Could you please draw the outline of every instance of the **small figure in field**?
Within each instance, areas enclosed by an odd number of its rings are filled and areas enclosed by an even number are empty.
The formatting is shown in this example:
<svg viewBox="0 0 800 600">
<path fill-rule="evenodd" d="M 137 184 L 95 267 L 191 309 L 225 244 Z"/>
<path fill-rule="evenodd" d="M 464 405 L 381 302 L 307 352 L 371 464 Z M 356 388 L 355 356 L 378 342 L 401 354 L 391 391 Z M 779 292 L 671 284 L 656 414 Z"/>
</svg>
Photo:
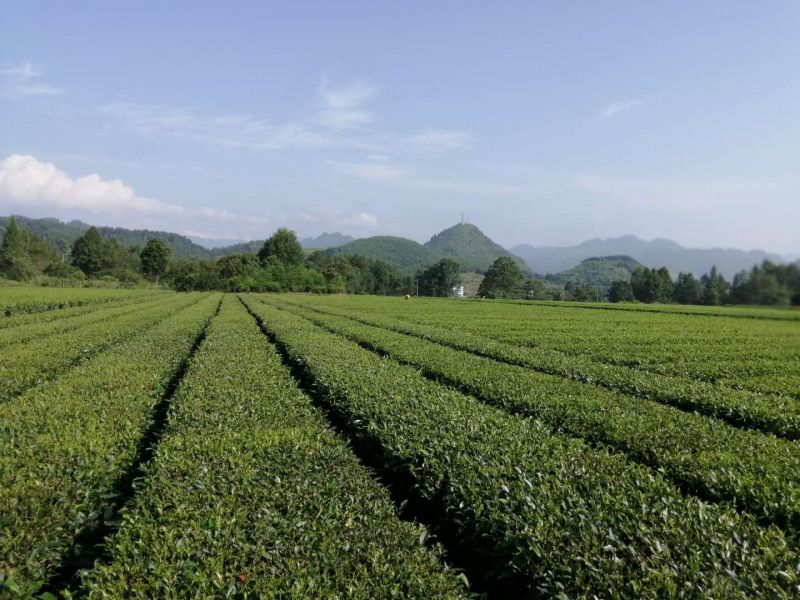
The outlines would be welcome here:
<svg viewBox="0 0 800 600">
<path fill-rule="evenodd" d="M 410 300 L 410 295 L 406 294 L 404 298 L 406 300 Z"/>
</svg>

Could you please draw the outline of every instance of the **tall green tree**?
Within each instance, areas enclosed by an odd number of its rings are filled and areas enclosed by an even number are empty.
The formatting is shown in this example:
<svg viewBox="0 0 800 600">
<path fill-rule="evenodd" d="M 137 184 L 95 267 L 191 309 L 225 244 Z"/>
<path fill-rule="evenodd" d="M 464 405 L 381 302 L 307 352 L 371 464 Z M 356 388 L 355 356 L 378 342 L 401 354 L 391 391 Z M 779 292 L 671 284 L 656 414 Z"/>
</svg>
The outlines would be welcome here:
<svg viewBox="0 0 800 600">
<path fill-rule="evenodd" d="M 97 227 L 90 227 L 82 236 L 75 240 L 72 249 L 71 255 L 72 263 L 90 277 L 98 274 L 105 266 L 103 240 Z"/>
<path fill-rule="evenodd" d="M 492 263 L 479 287 L 478 294 L 485 297 L 492 298 L 521 298 L 525 292 L 524 281 L 525 276 L 523 272 L 514 260 L 508 257 L 501 256 Z"/>
<path fill-rule="evenodd" d="M 711 271 L 707 274 L 703 275 L 701 279 L 701 285 L 703 289 L 703 303 L 707 305 L 719 305 L 726 301 L 730 285 L 721 274 L 717 271 L 716 266 L 712 266 Z"/>
<path fill-rule="evenodd" d="M 781 305 L 798 304 L 800 299 L 800 269 L 795 265 L 777 265 L 768 260 L 761 265 L 755 265 L 749 273 L 744 271 L 736 275 L 729 292 L 728 301 L 736 304 Z"/>
<path fill-rule="evenodd" d="M 259 259 L 264 263 L 271 261 L 286 264 L 300 264 L 304 262 L 304 252 L 294 232 L 286 228 L 280 228 L 268 239 L 265 242 L 258 254 Z"/>
<path fill-rule="evenodd" d="M 634 300 L 633 290 L 630 281 L 620 280 L 612 283 L 608 291 L 608 300 L 613 303 L 630 301 Z"/>
<path fill-rule="evenodd" d="M 679 272 L 673 291 L 673 299 L 680 304 L 698 304 L 702 302 L 703 292 L 700 282 L 692 273 L 688 272 L 687 273 Z"/>
<path fill-rule="evenodd" d="M 658 302 L 671 302 L 673 293 L 673 284 L 668 270 L 664 267 L 657 269 L 649 269 L 645 267 L 639 267 L 633 271 L 631 278 L 631 286 L 635 299 L 641 302 L 649 303 Z"/>
<path fill-rule="evenodd" d="M 15 217 L 12 216 L 6 226 L 5 233 L 0 251 L 0 272 L 5 277 L 16 280 L 23 280 L 28 279 L 36 274 L 36 270 L 31 260 L 27 255 L 24 231 L 19 226 Z"/>
<path fill-rule="evenodd" d="M 15 216 L 11 216 L 6 226 L 2 243 L 0 246 L 0 250 L 5 255 L 22 251 L 24 243 L 24 232 L 19 226 Z"/>
<path fill-rule="evenodd" d="M 439 261 L 439 262 L 419 273 L 417 277 L 419 293 L 424 296 L 433 296 L 446 297 L 450 295 L 454 287 L 460 283 L 460 264 L 451 259 L 446 258 Z"/>
<path fill-rule="evenodd" d="M 158 281 L 160 277 L 164 275 L 168 264 L 171 252 L 170 248 L 160 240 L 156 239 L 150 239 L 140 253 L 140 267 L 143 274 Z"/>
<path fill-rule="evenodd" d="M 58 261 L 58 257 L 53 249 L 45 242 L 26 229 L 21 228 L 13 215 L 6 225 L 5 233 L 0 248 L 0 274 L 5 277 L 17 280 L 26 280 L 40 274 L 50 265 Z"/>
</svg>

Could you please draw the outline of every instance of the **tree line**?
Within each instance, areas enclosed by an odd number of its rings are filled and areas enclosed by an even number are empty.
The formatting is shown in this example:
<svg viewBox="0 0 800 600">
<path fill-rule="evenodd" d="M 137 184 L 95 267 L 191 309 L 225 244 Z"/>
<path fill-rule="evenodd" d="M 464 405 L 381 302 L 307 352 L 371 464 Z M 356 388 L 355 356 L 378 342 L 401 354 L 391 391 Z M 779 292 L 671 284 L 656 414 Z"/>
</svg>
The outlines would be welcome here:
<svg viewBox="0 0 800 600">
<path fill-rule="evenodd" d="M 605 294 L 598 285 L 569 283 L 560 288 L 534 278 L 528 278 L 515 262 L 507 257 L 500 257 L 491 265 L 479 287 L 478 296 L 485 298 L 497 298 L 542 300 L 601 301 L 620 302 L 629 301 L 711 305 L 734 304 L 761 305 L 800 305 L 800 266 L 793 264 L 781 265 L 766 261 L 736 275 L 731 283 L 714 267 L 698 279 L 691 273 L 680 273 L 674 281 L 667 269 L 639 267 L 634 270 L 629 280 L 614 281 Z M 449 296 L 460 281 L 460 267 L 454 260 L 444 259 L 417 274 L 419 294 L 430 296 Z"/>
<path fill-rule="evenodd" d="M 306 255 L 294 232 L 281 228 L 265 241 L 258 253 L 245 253 L 226 256 L 217 260 L 173 259 L 169 246 L 157 239 L 150 239 L 142 246 L 125 247 L 114 237 L 103 238 L 99 230 L 93 226 L 75 240 L 69 254 L 60 254 L 47 243 L 19 225 L 13 216 L 7 224 L 0 252 L 0 278 L 48 283 L 52 280 L 79 284 L 87 280 L 126 286 L 145 285 L 149 282 L 169 286 L 180 291 L 205 290 L 272 292 L 292 291 L 321 293 L 400 294 L 412 293 L 412 278 L 400 276 L 394 267 L 384 261 L 357 256 L 329 256 L 319 251 Z"/>
<path fill-rule="evenodd" d="M 794 264 L 776 264 L 767 260 L 748 271 L 740 271 L 730 283 L 714 267 L 698 279 L 693 274 L 680 272 L 674 282 L 666 268 L 652 269 L 639 267 L 633 272 L 630 281 L 614 282 L 608 292 L 608 298 L 611 302 L 630 301 L 634 300 L 646 303 L 660 302 L 703 305 L 741 304 L 750 305 L 774 305 L 779 306 L 800 305 L 800 267 Z"/>
</svg>

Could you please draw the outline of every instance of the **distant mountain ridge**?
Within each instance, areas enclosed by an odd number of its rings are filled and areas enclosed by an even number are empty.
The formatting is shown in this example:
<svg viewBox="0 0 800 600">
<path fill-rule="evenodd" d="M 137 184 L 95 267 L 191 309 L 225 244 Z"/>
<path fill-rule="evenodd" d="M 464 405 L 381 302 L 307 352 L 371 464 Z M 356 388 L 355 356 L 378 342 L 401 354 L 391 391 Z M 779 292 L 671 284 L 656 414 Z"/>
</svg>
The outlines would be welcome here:
<svg viewBox="0 0 800 600">
<path fill-rule="evenodd" d="M 701 249 L 687 248 L 667 239 L 643 240 L 634 236 L 588 240 L 577 245 L 561 247 L 536 247 L 526 244 L 515 246 L 509 251 L 494 242 L 473 225 L 461 223 L 434 235 L 426 244 L 395 236 L 378 236 L 356 240 L 340 233 L 325 233 L 299 240 L 307 250 L 320 249 L 329 254 L 358 254 L 387 261 L 404 274 L 411 274 L 446 257 L 458 261 L 464 271 L 484 272 L 498 256 L 511 256 L 522 266 L 537 274 L 560 274 L 579 266 L 584 260 L 592 258 L 629 257 L 647 267 L 667 267 L 674 278 L 680 271 L 703 275 L 714 265 L 729 280 L 737 273 L 769 259 L 780 264 L 786 262 L 781 256 L 760 250 L 747 251 L 721 248 Z M 212 259 L 239 253 L 257 253 L 263 245 L 263 239 L 216 247 L 217 241 L 197 237 L 207 248 L 187 236 L 165 231 L 154 231 L 98 226 L 103 238 L 116 237 L 125 246 L 141 247 L 151 238 L 159 239 L 169 246 L 175 258 Z M 75 240 L 91 226 L 79 220 L 65 222 L 52 218 L 32 218 L 17 216 L 19 224 L 47 242 L 62 255 L 68 254 Z M 0 241 L 9 218 L 0 216 Z M 796 264 L 800 265 L 800 260 L 792 259 Z"/>
<path fill-rule="evenodd" d="M 325 232 L 316 237 L 310 237 L 298 239 L 303 247 L 309 249 L 325 249 L 344 245 L 351 242 L 356 238 L 336 232 L 332 233 Z"/>
<path fill-rule="evenodd" d="M 315 237 L 301 238 L 298 240 L 305 250 L 323 250 L 333 246 L 343 245 L 355 239 L 337 232 L 328 234 L 327 232 Z M 215 258 L 236 254 L 257 253 L 264 246 L 265 239 L 245 241 L 226 246 L 211 248 L 211 255 Z"/>
<path fill-rule="evenodd" d="M 212 250 L 218 248 L 227 247 L 238 244 L 245 243 L 247 240 L 239 239 L 222 239 L 208 238 L 197 236 L 186 236 L 190 241 L 207 249 Z"/>
<path fill-rule="evenodd" d="M 573 268 L 586 258 L 602 256 L 629 256 L 650 268 L 666 267 L 674 278 L 680 272 L 690 272 L 698 276 L 708 272 L 713 265 L 726 277 L 730 279 L 741 270 L 747 270 L 766 259 L 778 262 L 784 262 L 780 256 L 760 250 L 745 251 L 736 249 L 716 248 L 704 249 L 686 248 L 671 240 L 659 239 L 648 241 L 630 235 L 620 237 L 603 239 L 599 238 L 591 239 L 573 246 L 557 247 L 536 247 L 526 244 L 514 246 L 511 250 L 523 258 L 533 272 L 543 274 L 560 272 Z"/>
</svg>

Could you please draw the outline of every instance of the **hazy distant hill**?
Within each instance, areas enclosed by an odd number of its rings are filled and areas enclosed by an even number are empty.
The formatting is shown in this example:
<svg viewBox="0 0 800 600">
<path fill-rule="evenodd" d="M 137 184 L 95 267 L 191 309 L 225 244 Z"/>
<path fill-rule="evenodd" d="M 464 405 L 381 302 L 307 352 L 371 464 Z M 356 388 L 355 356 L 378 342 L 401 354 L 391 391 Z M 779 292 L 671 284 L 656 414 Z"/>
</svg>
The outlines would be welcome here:
<svg viewBox="0 0 800 600">
<path fill-rule="evenodd" d="M 343 235 L 339 233 L 324 233 L 315 238 L 303 238 L 299 240 L 302 246 L 307 250 L 319 250 L 341 245 L 345 244 L 353 240 L 352 237 Z M 233 254 L 256 253 L 264 246 L 264 240 L 252 240 L 214 248 L 211 251 L 211 255 L 216 258 Z"/>
<path fill-rule="evenodd" d="M 576 285 L 592 284 L 599 287 L 601 294 L 605 293 L 614 281 L 628 281 L 632 273 L 635 269 L 643 265 L 629 256 L 618 256 L 594 257 L 584 260 L 575 267 L 558 273 L 545 275 L 545 280 L 559 285 L 565 285 L 570 282 Z"/>
<path fill-rule="evenodd" d="M 337 232 L 331 233 L 325 232 L 315 238 L 301 238 L 299 241 L 304 248 L 311 249 L 325 249 L 344 245 L 354 240 L 354 238 Z"/>
<path fill-rule="evenodd" d="M 209 258 L 208 250 L 194 243 L 186 237 L 175 233 L 161 231 L 135 230 L 120 228 L 99 226 L 97 227 L 103 238 L 116 237 L 124 246 L 142 246 L 149 240 L 155 238 L 164 242 L 172 251 L 173 256 L 181 258 Z M 69 253 L 74 242 L 80 236 L 91 226 L 78 220 L 66 223 L 52 218 L 35 219 L 17 215 L 17 220 L 21 225 L 49 243 L 61 254 Z M 3 236 L 6 224 L 10 217 L 0 217 L 0 240 Z"/>
<path fill-rule="evenodd" d="M 344 245 L 326 250 L 327 254 L 332 256 L 343 255 L 360 255 L 370 258 L 383 260 L 393 265 L 403 274 L 412 274 L 417 270 L 428 266 L 443 258 L 440 254 L 427 248 L 415 241 L 400 237 L 388 236 L 377 236 L 355 240 Z"/>
<path fill-rule="evenodd" d="M 209 250 L 217 248 L 226 247 L 247 242 L 246 240 L 240 239 L 217 239 L 194 236 L 186 236 L 192 242 Z"/>
<path fill-rule="evenodd" d="M 254 240 L 228 246 L 220 247 L 210 250 L 210 255 L 214 258 L 236 254 L 257 253 L 264 246 L 264 240 Z"/>
<path fill-rule="evenodd" d="M 486 272 L 493 262 L 500 256 L 506 256 L 515 260 L 524 271 L 528 269 L 524 260 L 505 249 L 482 233 L 475 225 L 461 223 L 446 229 L 435 235 L 426 243 L 425 247 L 439 254 L 455 260 L 459 263 L 464 271 Z"/>
<path fill-rule="evenodd" d="M 670 240 L 660 239 L 648 241 L 632 236 L 603 239 L 595 238 L 573 246 L 559 247 L 535 247 L 525 244 L 513 247 L 512 251 L 522 257 L 534 273 L 555 273 L 567 270 L 579 264 L 583 260 L 590 257 L 624 255 L 632 257 L 646 266 L 653 268 L 666 266 L 674 278 L 679 272 L 691 272 L 698 276 L 707 272 L 714 265 L 729 279 L 743 269 L 748 269 L 766 259 L 782 262 L 781 257 L 758 250 L 748 251 L 718 248 L 704 249 L 686 248 Z"/>
</svg>

